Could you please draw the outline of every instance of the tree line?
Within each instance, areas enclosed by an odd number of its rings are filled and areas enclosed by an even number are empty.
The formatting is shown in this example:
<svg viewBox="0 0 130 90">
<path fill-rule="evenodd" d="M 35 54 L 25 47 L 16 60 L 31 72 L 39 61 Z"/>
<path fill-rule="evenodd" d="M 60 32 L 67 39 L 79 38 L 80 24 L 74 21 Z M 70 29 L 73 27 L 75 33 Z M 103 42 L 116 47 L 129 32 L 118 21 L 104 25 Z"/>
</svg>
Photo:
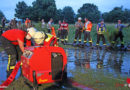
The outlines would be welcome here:
<svg viewBox="0 0 130 90">
<path fill-rule="evenodd" d="M 112 23 L 117 22 L 118 18 L 119 19 L 126 23 L 130 22 L 130 9 L 125 9 L 121 6 L 122 7 L 118 7 L 112 8 L 114 9 L 108 12 L 102 13 L 101 13 L 96 5 L 88 3 L 83 4 L 83 6 L 82 6 L 78 9 L 77 14 L 74 11 L 72 7 L 68 6 L 66 6 L 62 9 L 57 9 L 56 5 L 55 0 L 37 0 L 31 3 L 33 4 L 30 6 L 29 6 L 23 1 L 21 1 L 16 4 L 15 13 L 15 17 L 17 17 L 19 19 L 26 20 L 24 19 L 28 18 L 36 22 L 41 21 L 39 20 L 44 19 L 46 23 L 47 22 L 48 22 L 50 18 L 54 18 L 53 19 L 56 24 L 59 20 L 61 20 L 65 19 L 68 23 L 72 23 L 73 25 L 79 16 L 80 17 L 85 18 L 86 17 L 91 21 L 94 23 L 100 22 L 99 21 L 100 19 L 104 19 L 105 22 L 109 22 Z M 0 20 L 2 16 L 3 18 L 3 14 L 1 11 L 0 13 Z"/>
</svg>

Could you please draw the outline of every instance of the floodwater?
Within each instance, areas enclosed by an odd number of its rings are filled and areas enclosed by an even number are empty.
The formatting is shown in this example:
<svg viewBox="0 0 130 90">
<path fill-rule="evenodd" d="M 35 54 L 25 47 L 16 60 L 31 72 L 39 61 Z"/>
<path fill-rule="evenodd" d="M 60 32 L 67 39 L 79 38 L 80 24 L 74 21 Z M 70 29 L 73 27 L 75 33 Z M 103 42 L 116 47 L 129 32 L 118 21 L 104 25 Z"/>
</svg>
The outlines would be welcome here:
<svg viewBox="0 0 130 90">
<path fill-rule="evenodd" d="M 78 49 L 65 49 L 67 55 L 68 61 L 67 67 L 68 77 L 73 77 L 73 73 L 72 75 L 71 71 L 75 72 L 78 69 L 76 68 L 80 68 L 82 73 L 83 71 L 84 73 L 84 69 L 91 69 L 96 70 L 101 69 L 105 72 L 108 72 L 112 74 L 116 77 L 117 74 L 119 74 L 123 77 L 127 77 L 130 76 L 130 52 L 120 51 L 113 51 L 99 50 L 84 48 L 85 49 L 80 48 Z M 6 79 L 6 72 L 8 60 L 7 59 L 7 54 L 6 56 L 5 52 L 1 52 L 3 53 L 0 53 L 0 83 L 1 85 L 2 81 L 5 81 Z M 17 77 L 19 76 L 18 74 Z"/>
<path fill-rule="evenodd" d="M 130 76 L 130 52 L 120 51 L 111 51 L 101 50 L 85 49 L 66 49 L 68 60 L 68 72 L 71 71 L 76 71 L 76 68 L 80 68 L 81 71 L 84 71 L 84 69 L 91 69 L 96 70 L 101 69 L 105 72 L 113 74 L 116 77 L 117 74 L 119 74 L 123 77 L 127 77 Z M 71 73 L 68 74 L 71 76 Z"/>
</svg>

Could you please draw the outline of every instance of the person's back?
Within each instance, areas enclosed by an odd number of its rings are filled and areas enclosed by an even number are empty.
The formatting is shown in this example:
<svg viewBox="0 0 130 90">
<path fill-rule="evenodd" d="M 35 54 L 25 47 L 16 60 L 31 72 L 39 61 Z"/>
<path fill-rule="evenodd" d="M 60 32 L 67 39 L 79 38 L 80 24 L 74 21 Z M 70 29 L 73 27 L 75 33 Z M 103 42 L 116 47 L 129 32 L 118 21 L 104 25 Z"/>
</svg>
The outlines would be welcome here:
<svg viewBox="0 0 130 90">
<path fill-rule="evenodd" d="M 47 25 L 47 28 L 50 29 L 51 29 L 51 22 L 49 21 Z"/>
<path fill-rule="evenodd" d="M 7 39 L 13 43 L 11 44 L 18 45 L 17 39 L 18 40 L 19 39 L 24 42 L 24 39 L 26 32 L 22 30 L 16 29 L 10 29 L 12 30 L 8 30 L 1 35 Z"/>
</svg>

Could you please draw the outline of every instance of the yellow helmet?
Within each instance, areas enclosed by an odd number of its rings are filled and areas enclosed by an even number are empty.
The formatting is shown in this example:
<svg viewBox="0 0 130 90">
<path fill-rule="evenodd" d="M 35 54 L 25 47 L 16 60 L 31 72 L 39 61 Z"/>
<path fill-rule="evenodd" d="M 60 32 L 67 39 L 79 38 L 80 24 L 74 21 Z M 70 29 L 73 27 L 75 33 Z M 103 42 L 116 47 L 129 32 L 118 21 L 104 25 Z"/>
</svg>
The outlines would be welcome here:
<svg viewBox="0 0 130 90">
<path fill-rule="evenodd" d="M 43 44 L 43 43 L 45 39 L 45 33 L 43 32 L 36 32 L 34 36 L 33 37 L 36 44 Z"/>
<path fill-rule="evenodd" d="M 33 27 L 31 27 L 27 29 L 27 31 L 31 36 L 32 38 L 34 36 L 37 30 Z"/>
</svg>

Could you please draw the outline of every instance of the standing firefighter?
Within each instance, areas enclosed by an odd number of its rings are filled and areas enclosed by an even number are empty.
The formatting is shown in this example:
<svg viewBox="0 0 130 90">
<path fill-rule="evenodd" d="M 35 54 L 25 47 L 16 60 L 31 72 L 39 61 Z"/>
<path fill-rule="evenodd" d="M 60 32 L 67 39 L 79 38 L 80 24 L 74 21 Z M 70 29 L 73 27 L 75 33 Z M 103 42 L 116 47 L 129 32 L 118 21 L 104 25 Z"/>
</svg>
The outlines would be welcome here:
<svg viewBox="0 0 130 90">
<path fill-rule="evenodd" d="M 122 21 L 120 20 L 118 20 L 118 24 L 115 26 L 117 30 L 116 34 L 115 35 L 113 42 L 112 40 L 112 44 L 113 46 L 118 38 L 119 37 L 120 37 L 121 43 L 121 47 L 124 47 L 123 37 L 124 37 L 122 32 L 123 28 L 128 27 L 130 26 L 130 24 L 127 26 L 126 26 L 120 22 Z"/>
<path fill-rule="evenodd" d="M 87 41 L 87 37 L 88 39 L 91 47 L 92 45 L 92 40 L 90 34 L 92 28 L 92 24 L 91 21 L 90 21 L 86 18 L 85 17 L 85 21 L 84 28 L 85 29 L 84 36 L 84 45 L 86 45 Z"/>
<path fill-rule="evenodd" d="M 101 20 L 99 24 L 98 22 L 97 29 L 97 41 L 96 46 L 99 46 L 100 38 L 102 38 L 103 44 L 104 45 L 106 45 L 105 36 L 104 38 L 104 33 L 106 30 L 106 25 L 104 24 L 104 20 Z"/>
<path fill-rule="evenodd" d="M 17 21 L 15 17 L 12 21 L 12 28 L 15 29 L 17 28 Z"/>
<path fill-rule="evenodd" d="M 26 46 L 30 46 L 31 45 L 31 41 L 29 41 L 35 33 L 35 29 L 34 28 L 30 28 L 26 30 L 29 32 L 22 31 L 24 30 L 14 29 L 8 30 L 2 34 L 1 39 L 2 46 L 5 50 L 8 55 L 8 60 L 7 73 L 7 77 L 10 75 L 14 68 L 16 63 L 16 60 L 20 60 L 20 57 L 21 55 L 24 51 L 24 42 L 25 40 L 23 39 L 27 39 L 28 43 L 27 43 L 28 45 Z"/>
<path fill-rule="evenodd" d="M 51 18 L 48 23 L 47 25 L 48 33 L 52 32 L 51 31 L 53 19 Z"/>
<path fill-rule="evenodd" d="M 61 21 L 59 19 L 59 26 L 58 31 L 57 40 L 59 41 L 61 37 Z"/>
<path fill-rule="evenodd" d="M 6 20 L 4 16 L 1 21 L 2 27 L 0 29 L 0 36 L 2 34 L 5 28 L 5 26 Z"/>
<path fill-rule="evenodd" d="M 31 20 L 28 19 L 30 18 L 26 18 L 25 23 L 26 28 L 29 28 L 31 24 Z"/>
<path fill-rule="evenodd" d="M 79 38 L 79 43 L 81 43 L 81 37 L 83 26 L 84 26 L 82 22 L 80 21 L 82 20 L 81 17 L 79 17 L 77 22 L 75 24 L 76 29 L 74 42 L 73 43 L 74 45 L 77 41 L 77 38 Z"/>
<path fill-rule="evenodd" d="M 68 42 L 68 34 L 69 30 L 68 27 L 68 23 L 64 22 L 66 21 L 64 19 L 62 24 L 61 22 L 61 30 L 62 28 L 61 33 L 61 42 L 64 44 Z"/>
</svg>

